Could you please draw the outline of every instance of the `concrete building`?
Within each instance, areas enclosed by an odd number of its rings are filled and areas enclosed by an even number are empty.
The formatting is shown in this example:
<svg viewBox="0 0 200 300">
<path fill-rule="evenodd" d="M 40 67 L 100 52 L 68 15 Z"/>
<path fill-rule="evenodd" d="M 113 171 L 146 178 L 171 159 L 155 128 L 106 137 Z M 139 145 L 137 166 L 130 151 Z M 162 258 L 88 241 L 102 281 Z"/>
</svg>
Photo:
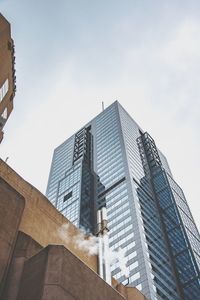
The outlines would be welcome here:
<svg viewBox="0 0 200 300">
<path fill-rule="evenodd" d="M 97 255 L 90 255 L 80 247 L 77 247 L 76 241 L 80 231 L 61 214 L 55 208 L 44 195 L 23 179 L 4 162 L 0 159 L 0 299 L 5 300 L 75 300 L 148 300 L 135 288 L 125 287 L 112 278 L 112 285 L 108 285 L 98 274 L 97 259 Z M 59 234 L 63 224 L 68 226 L 64 236 Z"/>
<path fill-rule="evenodd" d="M 16 89 L 16 85 L 15 66 L 14 43 L 11 37 L 11 31 L 9 22 L 4 18 L 2 14 L 0 14 L 0 144 L 3 138 L 3 129 L 13 109 L 13 101 L 15 94 Z"/>
<path fill-rule="evenodd" d="M 83 227 L 93 232 L 96 224 L 95 216 L 98 208 L 106 206 L 108 215 L 109 241 L 110 249 L 115 250 L 121 247 L 125 253 L 127 260 L 127 266 L 130 272 L 128 281 L 117 264 L 112 266 L 112 275 L 122 283 L 137 287 L 148 299 L 171 300 L 198 300 L 200 293 L 200 237 L 182 190 L 174 180 L 166 158 L 157 147 L 152 137 L 139 126 L 123 108 L 120 104 L 116 101 L 59 146 L 55 149 L 50 172 L 47 190 L 47 196 L 51 203 L 77 227 Z"/>
</svg>

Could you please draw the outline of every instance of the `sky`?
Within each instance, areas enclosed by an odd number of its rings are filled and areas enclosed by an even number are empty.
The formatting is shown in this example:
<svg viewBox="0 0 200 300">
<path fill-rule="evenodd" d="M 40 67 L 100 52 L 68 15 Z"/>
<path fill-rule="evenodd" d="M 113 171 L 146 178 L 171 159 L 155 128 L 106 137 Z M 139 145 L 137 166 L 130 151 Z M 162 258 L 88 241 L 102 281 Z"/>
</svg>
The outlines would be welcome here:
<svg viewBox="0 0 200 300">
<path fill-rule="evenodd" d="M 16 57 L 17 92 L 14 101 L 15 107 L 4 129 L 4 139 L 1 145 L 0 156 L 4 161 L 9 156 L 8 164 L 29 182 L 45 193 L 54 148 L 55 148 L 100 112 L 102 100 L 106 107 L 117 99 L 121 104 L 144 130 L 149 132 L 167 158 L 175 179 L 184 191 L 198 228 L 200 229 L 200 195 L 199 184 L 200 156 L 200 15 L 200 2 L 180 0 L 157 1 L 137 0 L 103 0 L 99 1 L 85 0 L 42 0 L 0 0 L 0 11 L 12 25 L 12 35 L 15 42 Z"/>
</svg>

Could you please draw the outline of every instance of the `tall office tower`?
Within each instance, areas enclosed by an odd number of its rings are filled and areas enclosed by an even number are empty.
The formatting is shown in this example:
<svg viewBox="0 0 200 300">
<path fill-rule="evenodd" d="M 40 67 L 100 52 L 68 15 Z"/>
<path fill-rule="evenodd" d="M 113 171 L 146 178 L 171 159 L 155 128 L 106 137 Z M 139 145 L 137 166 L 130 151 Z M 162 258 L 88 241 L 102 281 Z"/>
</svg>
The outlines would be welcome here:
<svg viewBox="0 0 200 300">
<path fill-rule="evenodd" d="M 112 274 L 117 280 L 137 287 L 148 299 L 171 300 L 200 300 L 200 237 L 182 190 L 174 180 L 165 157 L 156 146 L 155 142 L 149 134 L 141 129 L 120 104 L 116 101 L 75 134 L 58 147 L 54 152 L 47 190 L 47 195 L 50 201 L 71 221 L 78 226 L 83 226 L 93 232 L 95 225 L 95 217 L 96 209 L 101 206 L 106 206 L 108 214 L 108 223 L 110 231 L 109 238 L 110 249 L 124 248 L 128 261 L 127 265 L 130 272 L 129 280 L 127 280 L 116 263 L 112 268 Z"/>
<path fill-rule="evenodd" d="M 0 144 L 3 138 L 3 128 L 10 114 L 13 109 L 13 99 L 15 95 L 16 87 L 15 65 L 14 44 L 11 35 L 10 25 L 8 21 L 4 18 L 2 14 L 0 14 Z"/>
</svg>

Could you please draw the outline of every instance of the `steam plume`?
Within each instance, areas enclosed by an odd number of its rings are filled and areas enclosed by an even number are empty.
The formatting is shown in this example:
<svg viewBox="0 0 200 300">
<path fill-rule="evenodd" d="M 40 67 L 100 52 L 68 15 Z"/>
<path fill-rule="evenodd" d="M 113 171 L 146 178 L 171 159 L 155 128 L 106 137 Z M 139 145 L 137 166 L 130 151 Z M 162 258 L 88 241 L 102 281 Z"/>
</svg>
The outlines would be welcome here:
<svg viewBox="0 0 200 300">
<path fill-rule="evenodd" d="M 92 235 L 91 235 L 86 238 L 84 232 L 81 232 L 73 238 L 74 243 L 77 248 L 84 251 L 89 255 L 97 255 L 98 253 L 98 238 Z"/>
<path fill-rule="evenodd" d="M 125 255 L 126 250 L 121 248 L 120 247 L 117 251 L 113 251 L 110 249 L 109 253 L 110 263 L 111 267 L 114 263 L 115 264 L 118 262 L 120 270 L 121 270 L 123 274 L 127 279 L 129 276 L 129 271 L 126 265 L 127 261 L 127 257 Z"/>
<path fill-rule="evenodd" d="M 60 227 L 59 227 L 57 231 L 58 235 L 63 241 L 68 242 L 69 238 L 68 229 L 69 231 L 69 225 L 70 224 L 66 223 L 64 224 Z"/>
<path fill-rule="evenodd" d="M 66 223 L 59 228 L 57 232 L 59 236 L 63 241 L 68 242 L 71 240 L 75 247 L 85 252 L 89 255 L 97 255 L 98 253 L 98 245 L 99 237 L 96 237 L 92 235 L 88 235 L 88 233 L 82 228 L 80 232 L 77 234 L 71 239 L 69 232 L 69 225 L 70 224 Z M 111 265 L 118 263 L 121 270 L 123 274 L 127 277 L 129 276 L 129 271 L 127 267 L 126 268 L 127 259 L 125 255 L 125 249 L 120 248 L 116 251 L 112 251 L 110 248 L 108 253 L 110 264 Z"/>
<path fill-rule="evenodd" d="M 83 227 L 80 231 L 80 232 L 73 236 L 72 240 L 69 233 L 69 225 L 70 224 L 66 223 L 59 228 L 57 232 L 59 237 L 65 242 L 69 242 L 71 240 L 75 247 L 85 252 L 89 255 L 97 255 L 98 253 L 98 238 L 92 235 L 88 235 L 83 229 Z"/>
</svg>

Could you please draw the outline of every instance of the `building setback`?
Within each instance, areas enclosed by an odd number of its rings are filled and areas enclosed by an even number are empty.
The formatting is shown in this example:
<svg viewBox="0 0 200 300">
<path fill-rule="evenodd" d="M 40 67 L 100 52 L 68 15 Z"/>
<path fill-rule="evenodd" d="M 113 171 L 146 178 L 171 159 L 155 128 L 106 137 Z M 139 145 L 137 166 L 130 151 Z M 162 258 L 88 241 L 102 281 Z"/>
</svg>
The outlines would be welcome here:
<svg viewBox="0 0 200 300">
<path fill-rule="evenodd" d="M 5 125 L 10 114 L 13 109 L 13 101 L 15 94 L 16 89 L 16 85 L 15 66 L 14 43 L 11 37 L 11 31 L 9 22 L 4 18 L 2 14 L 0 14 L 0 144 L 3 138 L 3 128 Z"/>
<path fill-rule="evenodd" d="M 82 227 L 91 232 L 95 233 L 96 223 L 96 212 L 99 207 L 106 206 L 108 215 L 109 239 L 109 245 L 112 250 L 123 248 L 128 261 L 127 266 L 129 270 L 129 278 L 127 279 L 117 264 L 112 266 L 112 276 L 121 282 L 130 286 L 136 286 L 148 299 L 171 300 L 198 300 L 200 296 L 200 237 L 184 195 L 182 190 L 174 180 L 167 161 L 165 157 L 157 147 L 153 139 L 148 133 L 143 131 L 117 101 L 116 101 L 58 147 L 54 151 L 47 189 L 47 196 L 53 205 L 77 227 Z"/>
</svg>

